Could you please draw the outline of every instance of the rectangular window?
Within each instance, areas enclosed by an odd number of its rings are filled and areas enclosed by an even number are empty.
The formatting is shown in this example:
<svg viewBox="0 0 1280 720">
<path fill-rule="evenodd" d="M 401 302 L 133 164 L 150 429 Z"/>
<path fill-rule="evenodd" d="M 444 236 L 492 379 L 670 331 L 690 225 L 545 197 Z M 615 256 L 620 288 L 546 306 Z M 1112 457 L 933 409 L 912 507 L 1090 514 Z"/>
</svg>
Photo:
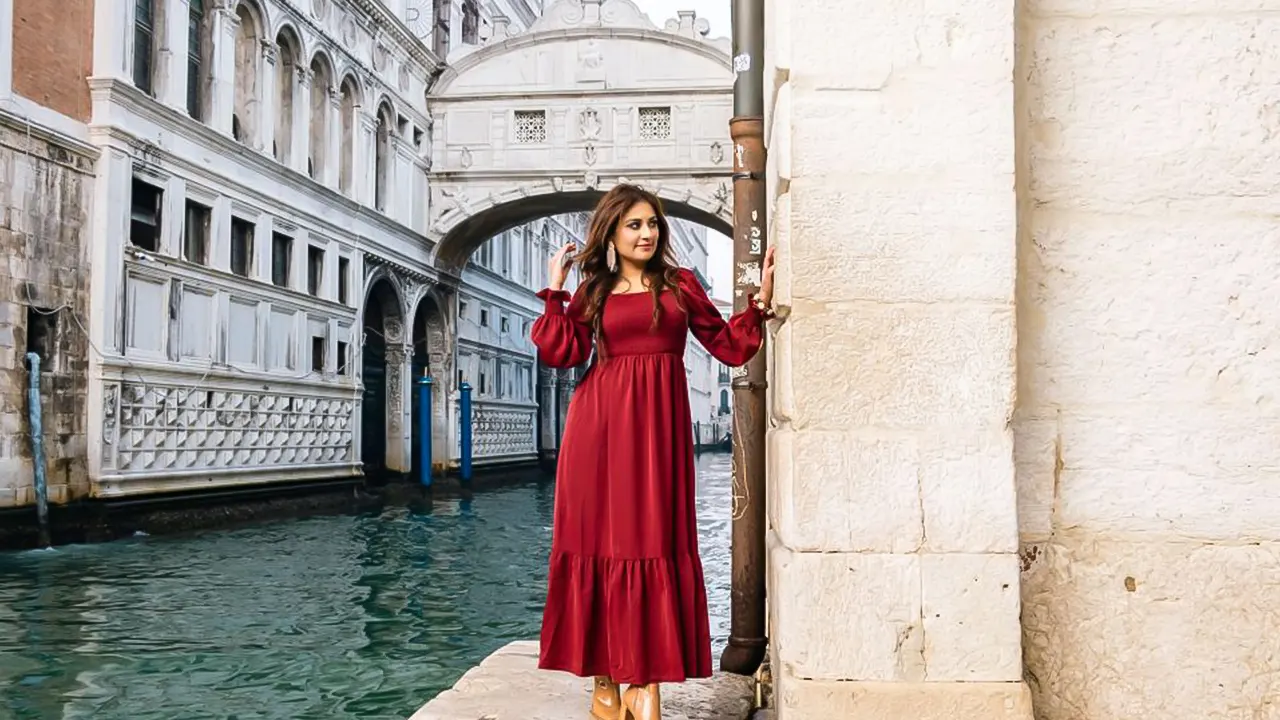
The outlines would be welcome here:
<svg viewBox="0 0 1280 720">
<path fill-rule="evenodd" d="M 500 329 L 503 334 L 509 333 L 510 329 L 510 322 L 508 317 L 504 316 L 500 320 Z"/>
<path fill-rule="evenodd" d="M 190 116 L 198 120 L 202 120 L 201 95 L 200 96 L 202 65 L 201 55 L 204 20 L 204 0 L 189 0 L 187 65 L 188 63 L 187 92 L 187 110 Z"/>
<path fill-rule="evenodd" d="M 480 323 L 482 327 L 489 327 L 489 313 L 487 309 L 481 307 L 480 316 Z"/>
<path fill-rule="evenodd" d="M 313 372 L 323 372 L 325 368 L 325 356 L 326 342 L 324 336 L 313 336 L 311 339 L 311 368 Z"/>
<path fill-rule="evenodd" d="M 280 287 L 288 287 L 290 278 L 290 265 L 292 246 L 292 238 L 279 233 L 273 233 L 272 242 L 272 283 Z"/>
<path fill-rule="evenodd" d="M 26 313 L 26 329 L 27 335 L 26 352 L 38 355 L 41 360 L 41 372 L 52 372 L 54 368 L 54 351 L 57 346 L 58 314 L 56 310 L 28 306 Z"/>
<path fill-rule="evenodd" d="M 349 287 L 350 261 L 346 258 L 339 258 L 338 265 L 338 301 L 346 305 L 349 301 Z"/>
<path fill-rule="evenodd" d="M 252 269 L 252 263 L 254 239 L 254 225 L 242 219 L 233 217 L 231 221 L 231 248 L 230 266 L 232 273 L 242 277 L 249 277 Z"/>
<path fill-rule="evenodd" d="M 163 190 L 134 177 L 132 185 L 130 241 L 134 246 L 146 251 L 157 252 L 159 246 L 162 212 Z"/>
<path fill-rule="evenodd" d="M 183 250 L 183 258 L 189 262 L 204 265 L 208 263 L 208 252 L 211 217 L 211 209 L 188 199 L 186 203 L 186 209 Z"/>
<path fill-rule="evenodd" d="M 518 110 L 514 112 L 515 128 L 514 136 L 516 144 L 536 144 L 545 143 L 547 138 L 546 121 L 546 112 L 542 110 Z"/>
<path fill-rule="evenodd" d="M 314 296 L 318 296 L 323 278 L 324 254 L 324 250 L 314 246 L 308 246 L 308 293 Z"/>
<path fill-rule="evenodd" d="M 671 107 L 641 107 L 639 111 L 639 137 L 643 140 L 666 140 L 671 138 Z"/>
<path fill-rule="evenodd" d="M 148 94 L 153 93 L 152 80 L 152 62 L 154 46 L 154 34 L 155 16 L 153 0 L 135 0 L 135 7 L 133 69 L 133 81 L 138 89 Z"/>
<path fill-rule="evenodd" d="M 348 360 L 348 343 L 341 341 L 337 341 L 337 353 L 336 360 L 337 366 L 336 370 L 338 375 L 348 375 L 348 370 L 347 366 Z"/>
</svg>

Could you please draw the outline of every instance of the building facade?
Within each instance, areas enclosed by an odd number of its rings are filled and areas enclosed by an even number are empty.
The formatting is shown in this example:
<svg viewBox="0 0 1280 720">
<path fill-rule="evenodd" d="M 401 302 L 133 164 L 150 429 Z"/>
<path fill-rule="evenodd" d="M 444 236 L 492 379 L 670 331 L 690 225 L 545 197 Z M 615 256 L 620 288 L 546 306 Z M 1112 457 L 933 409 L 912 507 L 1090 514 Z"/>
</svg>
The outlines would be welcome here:
<svg viewBox="0 0 1280 720">
<path fill-rule="evenodd" d="M 140 0 L 128 3 L 74 2 L 59 14 L 39 0 L 0 0 L 4 34 L 18 39 L 5 53 L 6 126 L 23 134 L 6 136 L 10 192 L 13 254 L 41 261 L 11 266 L 4 325 L 14 336 L 6 358 L 5 432 L 0 460 L 16 470 L 0 484 L 0 504 L 30 504 L 32 470 L 24 414 L 26 337 L 47 337 L 66 352 L 49 355 L 45 428 L 56 434 L 45 450 L 55 502 L 87 495 L 106 497 L 414 470 L 428 429 L 434 465 L 451 465 L 460 454 L 461 384 L 472 389 L 474 456 L 478 464 L 528 461 L 556 448 L 574 375 L 538 369 L 527 329 L 542 307 L 533 293 L 545 283 L 546 260 L 564 241 L 583 236 L 584 214 L 553 214 L 501 232 L 479 246 L 461 277 L 439 275 L 428 230 L 434 119 L 427 106 L 429 86 L 449 56 L 467 55 L 488 37 L 521 31 L 544 11 L 540 3 L 431 3 L 422 32 L 423 3 L 412 0 Z M 704 352 L 693 347 L 689 355 L 695 414 L 707 414 L 712 385 Z M 706 274 L 705 232 L 677 225 L 682 261 Z M 430 424 L 421 422 L 418 378 L 432 377 Z M 35 187 L 58 178 L 56 192 Z"/>
<path fill-rule="evenodd" d="M 1122 720 L 1275 717 L 1280 704 L 1274 636 L 1280 605 L 1280 534 L 1275 457 L 1272 348 L 1279 323 L 1275 218 L 1280 93 L 1274 6 L 1053 1 L 862 5 L 858 23 L 849 22 L 847 5 L 816 0 L 768 0 L 766 56 L 773 239 L 778 248 L 778 298 L 782 312 L 771 351 L 769 600 L 778 718 Z"/>
</svg>

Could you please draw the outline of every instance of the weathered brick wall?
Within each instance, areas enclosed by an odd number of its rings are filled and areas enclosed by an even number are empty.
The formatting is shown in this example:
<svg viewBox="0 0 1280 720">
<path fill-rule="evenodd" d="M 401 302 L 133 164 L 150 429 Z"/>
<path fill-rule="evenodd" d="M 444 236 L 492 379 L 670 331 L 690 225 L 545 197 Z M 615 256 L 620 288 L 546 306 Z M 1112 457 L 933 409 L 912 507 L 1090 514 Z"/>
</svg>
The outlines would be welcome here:
<svg viewBox="0 0 1280 720">
<path fill-rule="evenodd" d="M 94 0 L 13 0 L 13 92 L 81 122 L 89 121 L 91 108 L 88 86 L 85 80 L 92 72 L 94 15 Z"/>
<path fill-rule="evenodd" d="M 88 151 L 59 141 L 7 115 L 0 115 L 0 507 L 31 504 L 35 502 L 27 397 L 29 374 L 24 360 L 30 344 L 45 346 L 42 399 L 46 469 L 52 502 L 62 502 L 88 494 L 85 437 L 88 341 L 82 326 L 86 325 L 89 275 L 88 227 L 93 181 L 93 162 Z"/>
</svg>

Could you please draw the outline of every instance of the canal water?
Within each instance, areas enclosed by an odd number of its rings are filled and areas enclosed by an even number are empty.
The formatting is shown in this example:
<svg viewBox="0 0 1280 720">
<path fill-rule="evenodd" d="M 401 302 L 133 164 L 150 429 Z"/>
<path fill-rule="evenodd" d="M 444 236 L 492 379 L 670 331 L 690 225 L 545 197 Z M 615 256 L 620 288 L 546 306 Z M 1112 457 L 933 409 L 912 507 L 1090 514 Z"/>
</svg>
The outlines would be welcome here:
<svg viewBox="0 0 1280 720">
<path fill-rule="evenodd" d="M 550 544 L 554 485 L 543 481 L 477 493 L 469 500 L 436 500 L 428 507 L 388 507 L 376 514 L 314 518 L 184 536 L 140 537 L 125 541 L 0 554 L 0 720 L 195 720 L 405 718 L 493 651 L 513 640 L 537 638 Z M 708 454 L 698 459 L 701 545 L 710 602 L 713 650 L 717 658 L 729 630 L 730 456 Z"/>
</svg>

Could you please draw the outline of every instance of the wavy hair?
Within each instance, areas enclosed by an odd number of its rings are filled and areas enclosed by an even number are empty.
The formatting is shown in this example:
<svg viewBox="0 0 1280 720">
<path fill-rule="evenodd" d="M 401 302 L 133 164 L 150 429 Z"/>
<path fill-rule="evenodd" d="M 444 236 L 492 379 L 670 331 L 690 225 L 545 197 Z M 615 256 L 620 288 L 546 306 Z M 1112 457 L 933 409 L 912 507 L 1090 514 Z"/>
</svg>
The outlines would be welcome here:
<svg viewBox="0 0 1280 720">
<path fill-rule="evenodd" d="M 656 250 L 644 270 L 644 279 L 653 298 L 653 329 L 657 326 L 661 312 L 660 295 L 665 290 L 670 290 L 680 308 L 684 310 L 679 282 L 679 267 L 670 237 L 670 228 L 659 197 L 635 185 L 619 184 L 604 195 L 595 207 L 588 226 L 586 242 L 582 250 L 573 260 L 581 269 L 582 318 L 593 328 L 597 353 L 601 354 L 603 344 L 602 319 L 604 303 L 613 292 L 619 276 L 618 271 L 610 271 L 607 262 L 607 252 L 610 243 L 629 210 L 639 203 L 646 202 L 653 208 L 656 215 L 659 232 Z"/>
</svg>

